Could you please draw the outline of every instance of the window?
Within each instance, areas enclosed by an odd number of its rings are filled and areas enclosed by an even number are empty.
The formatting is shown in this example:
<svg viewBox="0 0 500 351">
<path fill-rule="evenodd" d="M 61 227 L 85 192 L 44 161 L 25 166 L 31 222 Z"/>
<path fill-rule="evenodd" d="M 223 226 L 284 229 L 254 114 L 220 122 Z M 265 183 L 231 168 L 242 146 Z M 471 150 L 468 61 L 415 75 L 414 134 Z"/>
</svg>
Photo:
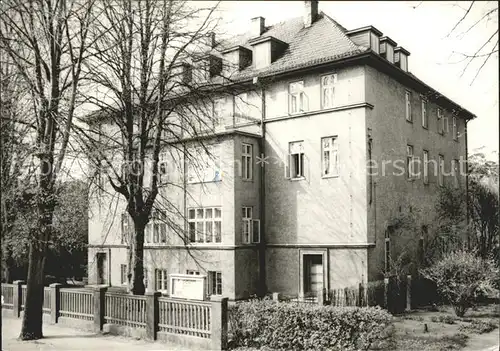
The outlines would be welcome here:
<svg viewBox="0 0 500 351">
<path fill-rule="evenodd" d="M 419 259 L 420 263 L 423 263 L 425 255 L 425 237 L 427 236 L 428 230 L 428 226 L 426 225 L 422 225 L 421 235 L 419 239 L 418 247 L 418 251 Z"/>
<path fill-rule="evenodd" d="M 290 178 L 297 179 L 304 178 L 304 154 L 303 141 L 293 142 L 289 143 L 289 158 Z"/>
<path fill-rule="evenodd" d="M 393 227 L 392 226 L 388 226 L 386 230 L 385 237 L 385 255 L 384 264 L 385 272 L 389 272 L 391 267 L 391 250 L 390 237 L 392 233 L 393 229 Z"/>
<path fill-rule="evenodd" d="M 438 182 L 439 186 L 444 186 L 444 157 L 443 155 L 439 155 L 439 163 L 438 168 L 439 166 Z"/>
<path fill-rule="evenodd" d="M 122 244 L 130 242 L 129 241 L 129 239 L 133 230 L 133 223 L 132 219 L 128 213 L 129 212 L 123 212 L 121 216 L 121 242 Z"/>
<path fill-rule="evenodd" d="M 121 264 L 120 267 L 120 281 L 122 285 L 127 284 L 128 281 L 127 276 L 127 265 L 125 264 Z"/>
<path fill-rule="evenodd" d="M 215 208 L 195 208 L 189 209 L 188 219 L 189 231 L 189 242 L 194 243 L 221 243 L 221 208 L 213 207 Z"/>
<path fill-rule="evenodd" d="M 454 180 L 454 184 L 455 188 L 459 188 L 459 160 L 455 159 L 453 160 L 452 161 L 453 174 Z"/>
<path fill-rule="evenodd" d="M 438 133 L 440 134 L 444 134 L 445 127 L 444 124 L 443 110 L 442 108 L 438 108 L 437 111 L 438 129 Z"/>
<path fill-rule="evenodd" d="M 428 176 L 429 166 L 429 154 L 427 150 L 423 150 L 423 180 L 424 184 L 428 184 L 429 182 Z"/>
<path fill-rule="evenodd" d="M 246 93 L 242 93 L 236 96 L 235 97 L 235 115 L 239 117 L 248 117 L 249 115 L 249 105 L 248 94 Z"/>
<path fill-rule="evenodd" d="M 148 288 L 148 271 L 145 267 L 144 269 L 144 277 L 143 281 L 145 289 L 146 288 Z"/>
<path fill-rule="evenodd" d="M 242 146 L 242 179 L 245 180 L 252 180 L 253 176 L 253 145 L 243 143 Z"/>
<path fill-rule="evenodd" d="M 370 42 L 371 50 L 378 54 L 379 52 L 379 38 L 374 33 L 370 33 Z"/>
<path fill-rule="evenodd" d="M 452 120 L 452 131 L 453 139 L 456 140 L 458 139 L 457 121 L 456 117 L 453 117 Z"/>
<path fill-rule="evenodd" d="M 303 80 L 298 82 L 290 83 L 289 88 L 289 113 L 292 114 L 298 113 L 306 111 L 306 99 L 304 91 L 304 84 Z"/>
<path fill-rule="evenodd" d="M 163 269 L 155 269 L 155 290 L 163 293 L 167 293 L 167 285 L 168 279 L 167 270 Z"/>
<path fill-rule="evenodd" d="M 145 228 L 145 243 L 163 243 L 161 244 L 167 243 L 167 229 L 166 214 L 162 211 L 157 210 L 153 209 L 151 213 L 151 216 L 149 221 Z"/>
<path fill-rule="evenodd" d="M 411 122 L 412 121 L 411 106 L 411 93 L 408 91 L 406 91 L 405 93 L 405 97 L 406 115 L 406 120 Z"/>
<path fill-rule="evenodd" d="M 195 270 L 188 270 L 187 269 L 186 274 L 191 275 L 200 275 L 200 272 Z"/>
<path fill-rule="evenodd" d="M 334 176 L 338 175 L 338 146 L 337 137 L 327 137 L 321 139 L 322 149 L 323 164 L 322 175 L 324 177 Z"/>
<path fill-rule="evenodd" d="M 208 274 L 208 293 L 212 295 L 222 295 L 222 273 L 218 271 L 209 271 Z"/>
<path fill-rule="evenodd" d="M 187 175 L 189 183 L 202 182 L 212 182 L 221 181 L 220 160 L 221 150 L 220 145 L 207 145 L 206 149 L 200 147 L 191 149 L 189 155 Z"/>
<path fill-rule="evenodd" d="M 250 243 L 250 239 L 252 228 L 252 207 L 243 207 L 242 210 L 242 242 L 247 244 Z"/>
<path fill-rule="evenodd" d="M 428 124 L 427 109 L 427 101 L 424 99 L 423 98 L 421 103 L 422 115 L 422 127 L 427 128 L 428 128 Z"/>
<path fill-rule="evenodd" d="M 214 128 L 221 126 L 223 123 L 224 117 L 226 117 L 226 109 L 225 111 L 226 99 L 224 98 L 219 98 L 214 101 L 214 118 L 213 120 Z"/>
<path fill-rule="evenodd" d="M 414 158 L 413 150 L 413 146 L 411 145 L 407 145 L 407 177 L 408 179 L 412 179 L 415 175 L 414 168 L 413 156 Z"/>
<path fill-rule="evenodd" d="M 337 81 L 337 74 L 328 74 L 330 75 L 325 75 L 321 77 L 321 101 L 323 109 L 330 108 L 334 107 L 334 91 L 335 85 Z"/>
<path fill-rule="evenodd" d="M 163 184 L 167 183 L 167 153 L 163 152 L 159 154 L 158 169 L 158 183 Z"/>
</svg>

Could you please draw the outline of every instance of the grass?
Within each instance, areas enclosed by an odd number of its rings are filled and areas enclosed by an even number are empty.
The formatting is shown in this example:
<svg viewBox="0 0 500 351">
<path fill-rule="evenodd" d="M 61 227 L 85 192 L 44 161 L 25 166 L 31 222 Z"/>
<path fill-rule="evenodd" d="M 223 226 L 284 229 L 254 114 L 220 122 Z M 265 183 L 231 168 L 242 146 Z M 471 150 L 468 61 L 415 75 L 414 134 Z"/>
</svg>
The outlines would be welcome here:
<svg viewBox="0 0 500 351">
<path fill-rule="evenodd" d="M 475 310 L 469 310 L 464 317 L 460 318 L 456 316 L 450 306 L 440 306 L 437 311 L 422 310 L 418 310 L 396 317 L 395 322 L 395 332 L 392 344 L 379 350 L 410 351 L 414 351 L 427 350 L 431 351 L 460 350 L 464 348 L 471 339 L 474 339 L 476 345 L 481 344 L 481 340 L 476 340 L 479 334 L 487 333 L 492 331 L 498 327 L 498 321 L 494 319 L 500 317 L 498 305 L 488 305 L 486 306 L 480 306 Z M 483 344 L 485 348 L 493 345 Z"/>
</svg>

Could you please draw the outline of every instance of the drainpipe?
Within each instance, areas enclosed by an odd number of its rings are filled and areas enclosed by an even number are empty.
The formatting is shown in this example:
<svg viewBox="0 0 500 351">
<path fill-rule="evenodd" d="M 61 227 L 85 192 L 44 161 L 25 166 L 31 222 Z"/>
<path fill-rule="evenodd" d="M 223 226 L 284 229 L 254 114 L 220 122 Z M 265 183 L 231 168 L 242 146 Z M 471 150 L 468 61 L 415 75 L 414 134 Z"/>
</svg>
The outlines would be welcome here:
<svg viewBox="0 0 500 351">
<path fill-rule="evenodd" d="M 465 126 L 464 130 L 465 140 L 465 184 L 466 206 L 466 222 L 467 228 L 469 225 L 469 198 L 468 187 L 469 179 L 468 158 L 468 142 L 467 125 L 468 121 L 469 120 L 465 119 Z M 470 247 L 470 239 L 469 234 L 467 229 L 467 245 L 469 249 Z"/>
<path fill-rule="evenodd" d="M 263 161 L 260 165 L 260 218 L 261 232 L 260 243 L 258 244 L 259 262 L 259 285 L 257 290 L 258 296 L 263 296 L 267 293 L 266 274 L 266 253 L 265 216 L 265 164 Z M 258 142 L 261 155 L 266 155 L 265 148 L 265 137 L 266 129 L 264 121 L 265 121 L 266 110 L 265 91 L 264 86 L 262 82 L 256 81 L 260 86 L 262 111 L 261 116 L 261 137 Z"/>
</svg>

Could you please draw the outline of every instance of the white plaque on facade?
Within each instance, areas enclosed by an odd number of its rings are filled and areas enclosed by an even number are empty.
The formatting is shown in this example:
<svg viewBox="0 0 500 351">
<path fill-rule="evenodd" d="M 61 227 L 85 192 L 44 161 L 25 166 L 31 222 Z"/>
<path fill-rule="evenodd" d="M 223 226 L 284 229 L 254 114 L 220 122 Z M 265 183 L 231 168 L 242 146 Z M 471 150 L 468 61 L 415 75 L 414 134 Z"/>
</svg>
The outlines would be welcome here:
<svg viewBox="0 0 500 351">
<path fill-rule="evenodd" d="M 203 300 L 206 295 L 205 288 L 205 280 L 206 276 L 200 275 L 174 274 L 170 274 L 170 297 L 179 298 L 199 300 Z"/>
</svg>

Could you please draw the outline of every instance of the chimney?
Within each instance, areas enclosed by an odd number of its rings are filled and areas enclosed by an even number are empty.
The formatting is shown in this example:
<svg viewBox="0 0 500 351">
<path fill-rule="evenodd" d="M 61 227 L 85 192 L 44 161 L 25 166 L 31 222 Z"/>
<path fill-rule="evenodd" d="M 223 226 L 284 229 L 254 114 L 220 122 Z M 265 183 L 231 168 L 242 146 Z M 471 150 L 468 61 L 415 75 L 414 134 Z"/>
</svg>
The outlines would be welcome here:
<svg viewBox="0 0 500 351">
<path fill-rule="evenodd" d="M 304 1 L 304 24 L 305 28 L 307 28 L 311 26 L 317 18 L 318 14 L 318 0 L 312 0 L 310 1 Z"/>
<path fill-rule="evenodd" d="M 262 35 L 265 29 L 265 18 L 259 16 L 251 19 L 251 35 L 253 39 Z"/>
<path fill-rule="evenodd" d="M 206 42 L 205 42 L 208 49 L 210 50 L 214 48 L 216 43 L 215 40 L 215 33 L 213 32 L 208 32 L 206 35 Z"/>
</svg>

